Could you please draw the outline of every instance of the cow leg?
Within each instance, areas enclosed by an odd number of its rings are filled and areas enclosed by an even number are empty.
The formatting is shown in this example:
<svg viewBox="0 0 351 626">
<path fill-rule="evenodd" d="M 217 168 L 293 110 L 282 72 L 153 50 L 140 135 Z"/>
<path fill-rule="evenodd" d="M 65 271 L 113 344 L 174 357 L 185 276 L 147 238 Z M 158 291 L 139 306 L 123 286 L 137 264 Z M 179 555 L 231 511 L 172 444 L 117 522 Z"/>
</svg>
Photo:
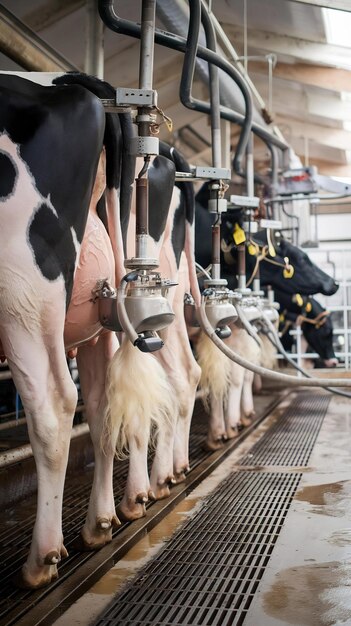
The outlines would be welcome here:
<svg viewBox="0 0 351 626">
<path fill-rule="evenodd" d="M 256 415 L 254 407 L 252 388 L 253 390 L 254 373 L 249 370 L 245 370 L 244 376 L 242 396 L 241 400 L 242 414 L 241 421 L 244 426 L 247 426 L 251 424 Z"/>
<path fill-rule="evenodd" d="M 216 450 L 223 446 L 223 439 L 227 438 L 226 428 L 224 418 L 223 403 L 224 401 L 223 396 L 216 396 L 212 395 L 210 398 L 210 410 L 209 415 L 207 437 L 205 443 L 205 447 L 209 450 Z"/>
<path fill-rule="evenodd" d="M 241 404 L 241 398 L 244 380 L 245 369 L 233 362 L 231 364 L 231 381 L 228 393 L 225 411 L 225 420 L 227 437 L 230 439 L 236 437 L 238 434 L 238 428 L 240 423 L 241 411 L 240 412 Z"/>
<path fill-rule="evenodd" d="M 103 421 L 107 401 L 105 390 L 105 384 L 108 366 L 118 346 L 115 334 L 110 332 L 102 335 L 95 345 L 86 345 L 79 348 L 77 358 L 80 380 L 86 415 L 94 448 L 95 463 L 93 484 L 89 502 L 87 517 L 81 533 L 84 547 L 91 550 L 99 548 L 112 540 L 112 528 L 120 524 L 116 516 L 113 491 L 113 465 L 115 450 L 111 441 L 104 438 L 102 447 Z"/>
<path fill-rule="evenodd" d="M 77 392 L 68 370 L 62 338 L 63 331 L 56 316 L 57 327 L 50 326 L 47 314 L 47 334 L 41 335 L 40 329 L 26 328 L 18 324 L 16 318 L 11 318 L 10 325 L 2 326 L 1 331 L 2 342 L 14 380 L 25 409 L 30 440 L 36 464 L 38 482 L 37 513 L 29 555 L 17 583 L 21 586 L 35 588 L 48 584 L 52 579 L 57 578 L 57 564 L 67 553 L 63 545 L 62 524 L 62 500 L 73 416 L 77 400 Z"/>
<path fill-rule="evenodd" d="M 175 320 L 168 330 L 164 346 L 158 357 L 167 373 L 171 388 L 174 395 L 174 419 L 165 420 L 158 435 L 156 451 L 151 473 L 151 487 L 157 499 L 169 496 L 169 483 L 180 482 L 185 479 L 185 473 L 189 468 L 189 434 L 195 399 L 195 394 L 200 377 L 201 371 L 192 353 L 188 338 L 184 315 L 183 292 L 180 297 L 175 297 L 173 307 L 176 316 Z"/>
<path fill-rule="evenodd" d="M 127 481 L 124 493 L 122 500 L 118 506 L 118 515 L 122 520 L 131 521 L 143 517 L 146 513 L 146 509 L 145 505 L 149 498 L 154 500 L 155 496 L 150 488 L 147 463 L 148 446 L 150 435 L 149 429 L 142 427 L 138 415 L 130 419 L 127 434 L 127 441 L 129 456 L 129 465 Z"/>
</svg>

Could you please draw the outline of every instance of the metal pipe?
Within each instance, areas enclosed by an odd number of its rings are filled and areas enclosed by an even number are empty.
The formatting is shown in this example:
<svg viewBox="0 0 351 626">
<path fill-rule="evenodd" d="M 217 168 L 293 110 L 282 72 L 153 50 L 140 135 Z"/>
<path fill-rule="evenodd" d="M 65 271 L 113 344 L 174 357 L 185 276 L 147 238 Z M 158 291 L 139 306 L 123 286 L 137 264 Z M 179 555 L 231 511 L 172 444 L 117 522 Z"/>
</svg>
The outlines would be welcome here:
<svg viewBox="0 0 351 626">
<path fill-rule="evenodd" d="M 205 299 L 202 295 L 201 305 L 196 307 L 196 311 L 199 323 L 201 328 L 205 333 L 225 355 L 233 361 L 245 368 L 264 377 L 292 386 L 319 387 L 326 387 L 330 386 L 339 387 L 351 387 L 351 379 L 302 379 L 292 376 L 275 372 L 254 364 L 242 357 L 227 346 L 217 335 L 215 330 L 211 325 L 207 317 L 205 307 Z"/>
<path fill-rule="evenodd" d="M 246 289 L 246 257 L 245 259 L 246 250 L 245 243 L 237 245 L 238 271 L 238 289 Z"/>
<path fill-rule="evenodd" d="M 274 326 L 270 320 L 266 316 L 263 311 L 262 317 L 268 328 L 268 332 L 265 333 L 267 337 L 272 344 L 278 351 L 288 362 L 295 369 L 305 376 L 307 378 L 312 378 L 314 377 L 303 368 L 294 361 L 286 351 L 283 346 L 281 342 L 278 334 Z M 327 390 L 334 394 L 349 398 L 351 398 L 351 394 L 334 389 L 331 387 L 326 387 Z"/>
<path fill-rule="evenodd" d="M 97 8 L 96 0 L 86 0 L 86 21 L 85 54 L 85 61 L 84 68 L 86 73 L 97 77 L 103 80 L 104 74 L 104 24 L 100 18 Z"/>
<path fill-rule="evenodd" d="M 200 24 L 200 5 L 201 7 L 201 16 L 206 35 L 207 51 L 211 51 L 217 58 L 216 49 L 216 40 L 211 20 L 204 6 L 201 6 L 201 0 L 189 0 L 190 12 L 189 24 L 185 55 L 180 86 L 180 99 L 185 107 L 209 114 L 215 116 L 217 112 L 212 113 L 212 104 L 193 98 L 191 94 L 191 89 L 195 67 L 196 56 L 199 49 L 197 46 Z M 233 168 L 239 175 L 243 176 L 244 174 L 241 169 L 241 162 L 250 134 L 253 111 L 251 95 L 248 88 L 239 72 L 229 64 L 225 70 L 238 86 L 244 98 L 245 106 L 245 113 L 244 120 L 233 162 Z M 222 107 L 219 107 L 218 101 L 218 108 L 222 111 Z M 212 65 L 210 62 L 210 69 Z"/>
<path fill-rule="evenodd" d="M 0 469 L 1 469 L 30 458 L 33 456 L 32 446 L 28 444 L 25 445 L 0 454 Z M 87 423 L 74 426 L 71 433 L 71 441 L 76 438 L 83 435 L 89 433 L 89 427 Z"/>
<path fill-rule="evenodd" d="M 154 47 L 156 0 L 142 0 L 141 31 L 140 59 L 139 62 L 139 88 L 147 90 L 152 89 L 153 79 Z"/>
<path fill-rule="evenodd" d="M 60 71 L 79 70 L 79 68 L 66 59 L 66 58 L 41 39 L 29 28 L 2 5 L 0 5 L 0 19 L 1 23 L 0 32 L 0 51 L 25 69 L 31 71 L 43 71 L 47 72 L 56 71 Z"/>
<path fill-rule="evenodd" d="M 254 168 L 253 147 L 253 143 L 252 134 L 250 133 L 246 147 L 246 172 L 247 190 L 247 194 L 250 198 L 254 196 Z"/>
<path fill-rule="evenodd" d="M 211 116 L 212 162 L 213 167 L 221 168 L 221 129 L 220 106 L 219 74 L 218 67 L 212 64 L 209 64 L 209 85 Z M 215 52 L 217 48 L 215 32 L 213 28 L 212 23 L 208 15 L 203 6 L 202 5 L 201 11 L 202 19 L 205 31 L 207 47 Z"/>
<path fill-rule="evenodd" d="M 136 253 L 136 258 L 147 258 L 148 227 L 148 182 L 147 178 L 136 178 Z"/>
<path fill-rule="evenodd" d="M 211 271 L 212 279 L 220 279 L 220 225 L 221 219 L 219 214 L 218 219 L 214 225 L 213 223 L 212 230 L 212 269 Z"/>
<path fill-rule="evenodd" d="M 113 0 L 98 0 L 99 11 L 101 18 L 108 27 L 115 32 L 138 38 L 140 38 L 141 29 L 140 25 L 130 21 L 119 18 L 116 14 L 113 8 Z M 159 29 L 155 29 L 155 43 L 184 53 L 186 48 L 186 39 Z M 208 62 L 216 65 L 233 78 L 232 74 L 235 70 L 232 65 L 223 58 L 199 45 L 197 51 L 197 56 Z M 289 148 L 285 141 L 276 137 L 259 124 L 252 122 L 252 131 L 258 136 L 265 141 L 271 142 L 279 148 L 285 151 Z M 237 113 L 226 107 L 221 106 L 221 117 L 242 126 L 245 122 L 245 117 L 241 114 Z M 208 106 L 205 112 L 209 113 Z"/>
</svg>

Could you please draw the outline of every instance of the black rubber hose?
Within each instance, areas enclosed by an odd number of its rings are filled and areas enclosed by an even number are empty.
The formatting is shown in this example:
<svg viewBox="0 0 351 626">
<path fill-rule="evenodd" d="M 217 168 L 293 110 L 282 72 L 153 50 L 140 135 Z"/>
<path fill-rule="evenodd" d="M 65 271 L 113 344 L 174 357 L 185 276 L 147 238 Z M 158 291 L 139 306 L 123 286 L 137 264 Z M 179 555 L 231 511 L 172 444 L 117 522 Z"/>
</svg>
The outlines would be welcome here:
<svg viewBox="0 0 351 626">
<path fill-rule="evenodd" d="M 109 28 L 115 32 L 136 38 L 140 38 L 141 28 L 140 24 L 135 23 L 129 20 L 125 20 L 118 17 L 113 8 L 113 0 L 98 0 L 98 7 L 100 16 L 103 21 Z M 155 33 L 155 43 L 175 50 L 184 53 L 186 48 L 186 39 L 168 32 L 156 28 Z M 233 78 L 232 73 L 235 68 L 227 61 L 219 55 L 214 53 L 206 48 L 198 45 L 197 56 L 202 59 L 217 66 Z M 252 132 L 265 141 L 271 143 L 284 151 L 288 150 L 288 145 L 256 122 L 252 122 Z M 228 107 L 221 106 L 221 117 L 242 126 L 245 122 L 245 118 L 242 114 L 231 111 Z M 209 113 L 206 109 L 203 113 Z"/>
</svg>

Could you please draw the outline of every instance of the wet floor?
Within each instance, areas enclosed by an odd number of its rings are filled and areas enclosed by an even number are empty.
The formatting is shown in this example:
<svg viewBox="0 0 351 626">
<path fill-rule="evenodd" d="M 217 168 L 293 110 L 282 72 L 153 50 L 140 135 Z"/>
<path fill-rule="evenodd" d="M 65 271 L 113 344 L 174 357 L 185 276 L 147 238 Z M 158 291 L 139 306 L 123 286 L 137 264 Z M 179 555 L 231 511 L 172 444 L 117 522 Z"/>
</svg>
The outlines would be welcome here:
<svg viewBox="0 0 351 626">
<path fill-rule="evenodd" d="M 309 462 L 310 471 L 304 473 L 267 569 L 243 626 L 281 626 L 289 624 L 296 626 L 351 626 L 351 403 L 347 399 L 333 397 Z"/>
</svg>

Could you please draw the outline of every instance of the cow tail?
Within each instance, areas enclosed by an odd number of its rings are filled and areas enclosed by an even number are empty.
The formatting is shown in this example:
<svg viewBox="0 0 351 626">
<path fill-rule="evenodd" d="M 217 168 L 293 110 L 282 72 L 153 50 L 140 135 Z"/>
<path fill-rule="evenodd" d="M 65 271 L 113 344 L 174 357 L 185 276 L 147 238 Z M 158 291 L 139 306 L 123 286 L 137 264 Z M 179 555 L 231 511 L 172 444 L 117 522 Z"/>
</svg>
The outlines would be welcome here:
<svg viewBox="0 0 351 626">
<path fill-rule="evenodd" d="M 115 354 L 109 366 L 106 383 L 107 407 L 104 418 L 104 431 L 103 443 L 109 441 L 115 448 L 117 458 L 123 458 L 128 448 L 128 438 L 130 427 L 137 417 L 140 427 L 140 432 L 156 435 L 161 424 L 166 420 L 170 420 L 175 410 L 175 400 L 173 391 L 168 381 L 167 376 L 162 366 L 153 355 L 139 351 L 128 339 L 124 338 L 120 347 Z"/>
</svg>

